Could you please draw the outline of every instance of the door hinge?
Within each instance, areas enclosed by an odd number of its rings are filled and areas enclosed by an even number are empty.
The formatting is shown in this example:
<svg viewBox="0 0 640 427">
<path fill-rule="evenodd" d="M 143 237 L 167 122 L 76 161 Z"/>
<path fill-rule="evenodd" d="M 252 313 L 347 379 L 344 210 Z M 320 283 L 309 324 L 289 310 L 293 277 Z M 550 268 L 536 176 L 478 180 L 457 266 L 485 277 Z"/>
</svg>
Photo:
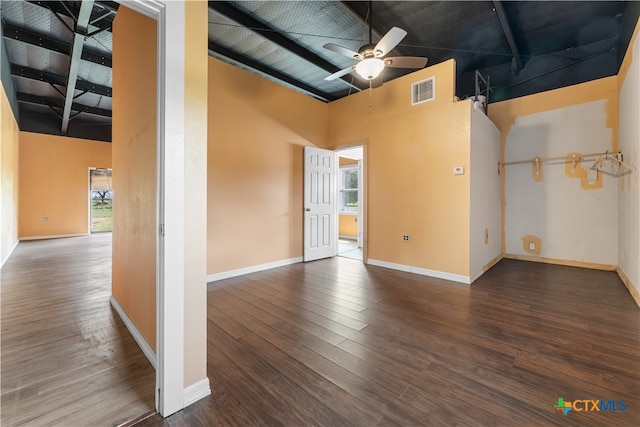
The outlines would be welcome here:
<svg viewBox="0 0 640 427">
<path fill-rule="evenodd" d="M 162 237 L 166 236 L 165 235 L 165 231 L 164 224 L 160 224 L 159 228 L 159 232 Z"/>
</svg>

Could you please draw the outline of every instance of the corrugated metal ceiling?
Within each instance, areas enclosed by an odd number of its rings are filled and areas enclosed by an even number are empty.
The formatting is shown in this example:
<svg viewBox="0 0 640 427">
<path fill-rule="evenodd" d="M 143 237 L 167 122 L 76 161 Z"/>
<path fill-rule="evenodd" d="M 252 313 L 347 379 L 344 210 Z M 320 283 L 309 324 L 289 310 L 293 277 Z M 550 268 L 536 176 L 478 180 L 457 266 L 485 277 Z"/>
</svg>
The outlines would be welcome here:
<svg viewBox="0 0 640 427">
<path fill-rule="evenodd" d="M 367 88 L 369 84 L 350 74 L 332 81 L 324 80 L 329 74 L 355 64 L 354 60 L 323 48 L 326 43 L 334 43 L 355 51 L 368 41 L 371 16 L 374 44 L 394 26 L 405 29 L 408 34 L 390 55 L 428 56 L 430 65 L 455 57 L 457 65 L 457 96 L 473 96 L 475 71 L 489 77 L 493 91 L 490 101 L 512 98 L 617 74 L 640 10 L 640 1 L 378 1 L 374 2 L 330 1 L 209 1 L 209 52 L 212 56 L 324 101 L 330 101 Z M 74 90 L 68 91 L 75 97 L 68 135 L 110 140 L 112 23 L 119 5 L 109 1 L 95 1 L 81 58 L 70 59 L 69 49 L 81 1 L 41 1 L 5 0 L 0 3 L 4 40 L 20 108 L 20 128 L 48 133 L 63 133 L 60 125 L 70 60 L 78 61 L 78 80 Z M 386 69 L 382 75 L 387 81 L 412 71 L 403 69 Z"/>
</svg>

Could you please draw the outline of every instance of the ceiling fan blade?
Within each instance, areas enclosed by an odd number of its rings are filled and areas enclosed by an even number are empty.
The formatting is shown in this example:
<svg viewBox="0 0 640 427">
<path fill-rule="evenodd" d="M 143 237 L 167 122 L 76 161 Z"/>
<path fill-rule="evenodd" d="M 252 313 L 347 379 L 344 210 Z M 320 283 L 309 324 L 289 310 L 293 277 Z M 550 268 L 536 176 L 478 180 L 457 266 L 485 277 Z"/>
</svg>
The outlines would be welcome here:
<svg viewBox="0 0 640 427">
<path fill-rule="evenodd" d="M 343 69 L 330 75 L 326 77 L 325 78 L 326 81 L 331 81 L 341 77 L 351 72 L 355 69 L 355 65 L 352 66 L 344 69 Z"/>
<path fill-rule="evenodd" d="M 377 44 L 374 50 L 377 57 L 383 56 L 385 55 L 398 45 L 407 34 L 408 33 L 404 30 L 398 27 L 394 27 L 389 30 Z M 376 52 L 382 52 L 379 54 Z"/>
<path fill-rule="evenodd" d="M 324 48 L 340 54 L 351 58 L 362 59 L 362 56 L 358 53 L 349 49 L 343 47 L 332 43 L 328 43 L 323 46 Z"/>
<path fill-rule="evenodd" d="M 427 58 L 421 57 L 416 57 L 402 56 L 400 57 L 392 57 L 384 58 L 383 60 L 386 67 L 395 68 L 424 68 L 427 63 Z"/>
</svg>

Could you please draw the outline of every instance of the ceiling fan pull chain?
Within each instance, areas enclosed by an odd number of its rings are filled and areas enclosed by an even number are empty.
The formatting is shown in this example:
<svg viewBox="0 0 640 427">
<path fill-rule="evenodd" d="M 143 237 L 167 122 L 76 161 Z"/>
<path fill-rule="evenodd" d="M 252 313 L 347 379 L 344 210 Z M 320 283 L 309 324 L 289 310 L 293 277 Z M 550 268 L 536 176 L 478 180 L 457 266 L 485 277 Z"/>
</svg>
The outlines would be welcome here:
<svg viewBox="0 0 640 427">
<path fill-rule="evenodd" d="M 369 79 L 369 114 L 372 114 L 372 79 Z"/>
</svg>

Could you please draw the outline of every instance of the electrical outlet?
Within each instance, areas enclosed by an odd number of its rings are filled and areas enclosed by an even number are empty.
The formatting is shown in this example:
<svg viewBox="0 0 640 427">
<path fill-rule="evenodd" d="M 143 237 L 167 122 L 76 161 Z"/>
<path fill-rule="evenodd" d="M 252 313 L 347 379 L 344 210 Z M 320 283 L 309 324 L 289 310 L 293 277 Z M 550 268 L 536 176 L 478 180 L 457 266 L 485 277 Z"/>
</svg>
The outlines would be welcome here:
<svg viewBox="0 0 640 427">
<path fill-rule="evenodd" d="M 42 217 L 41 220 L 43 222 L 48 222 L 48 217 Z"/>
<path fill-rule="evenodd" d="M 534 251 L 536 250 L 536 244 L 534 242 L 530 242 L 529 245 L 529 250 Z"/>
<path fill-rule="evenodd" d="M 410 240 L 410 236 L 408 235 L 404 235 L 403 234 L 402 239 L 404 242 L 408 242 Z"/>
<path fill-rule="evenodd" d="M 484 231 L 484 243 L 485 245 L 488 244 L 489 240 L 489 231 L 490 230 L 486 229 Z"/>
<path fill-rule="evenodd" d="M 460 175 L 464 174 L 464 167 L 460 166 L 458 166 L 453 168 L 453 174 L 456 175 Z"/>
</svg>

